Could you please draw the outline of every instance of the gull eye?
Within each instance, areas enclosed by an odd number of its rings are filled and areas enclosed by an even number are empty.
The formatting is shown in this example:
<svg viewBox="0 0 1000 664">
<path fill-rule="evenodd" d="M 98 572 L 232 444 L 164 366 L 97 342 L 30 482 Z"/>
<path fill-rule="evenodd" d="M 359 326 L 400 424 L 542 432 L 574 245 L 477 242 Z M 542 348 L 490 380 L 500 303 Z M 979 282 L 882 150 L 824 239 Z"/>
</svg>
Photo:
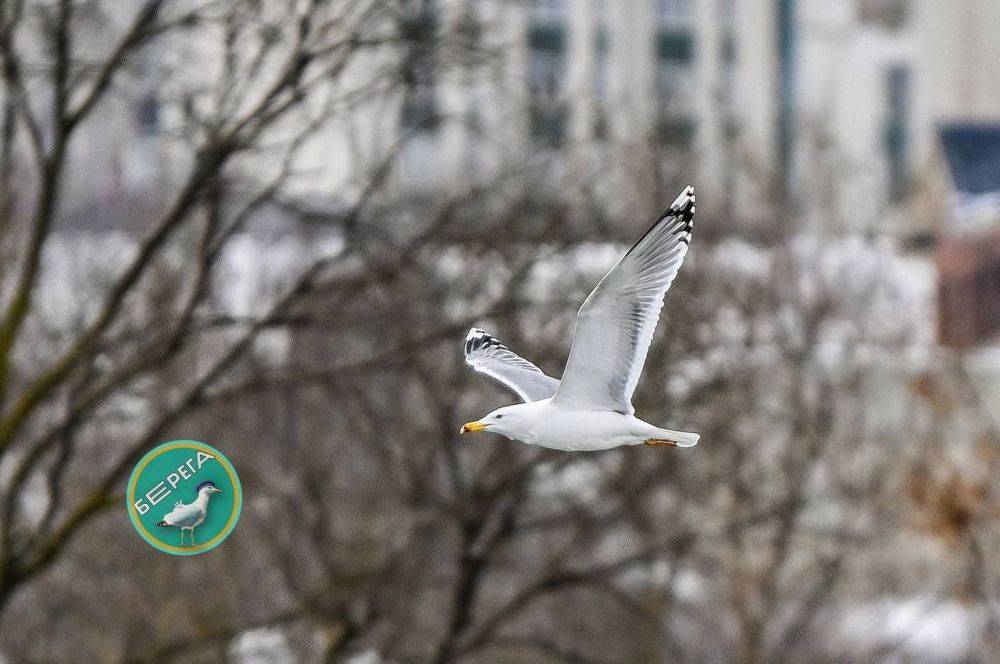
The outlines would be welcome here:
<svg viewBox="0 0 1000 664">
<path fill-rule="evenodd" d="M 494 417 L 496 417 L 496 419 L 502 419 L 503 415 L 502 414 L 498 414 Z"/>
</svg>

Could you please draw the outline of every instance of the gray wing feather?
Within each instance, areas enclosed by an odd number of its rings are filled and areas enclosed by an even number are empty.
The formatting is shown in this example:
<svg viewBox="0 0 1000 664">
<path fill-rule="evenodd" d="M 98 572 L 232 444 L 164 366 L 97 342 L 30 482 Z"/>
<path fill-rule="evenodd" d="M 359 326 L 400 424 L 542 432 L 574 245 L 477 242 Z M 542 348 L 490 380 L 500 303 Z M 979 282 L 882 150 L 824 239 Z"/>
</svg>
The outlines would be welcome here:
<svg viewBox="0 0 1000 664">
<path fill-rule="evenodd" d="M 559 381 L 543 373 L 537 366 L 515 354 L 497 339 L 481 329 L 473 327 L 467 334 L 465 346 L 465 362 L 476 371 L 491 377 L 513 391 L 525 402 L 536 401 L 554 396 L 559 385 Z"/>
<path fill-rule="evenodd" d="M 588 297 L 578 313 L 573 344 L 559 388 L 552 402 L 580 409 L 611 410 L 629 414 L 635 413 L 631 400 L 645 361 L 666 293 L 679 270 L 688 249 L 695 210 L 694 187 L 688 186 L 633 247 L 605 276 Z"/>
</svg>

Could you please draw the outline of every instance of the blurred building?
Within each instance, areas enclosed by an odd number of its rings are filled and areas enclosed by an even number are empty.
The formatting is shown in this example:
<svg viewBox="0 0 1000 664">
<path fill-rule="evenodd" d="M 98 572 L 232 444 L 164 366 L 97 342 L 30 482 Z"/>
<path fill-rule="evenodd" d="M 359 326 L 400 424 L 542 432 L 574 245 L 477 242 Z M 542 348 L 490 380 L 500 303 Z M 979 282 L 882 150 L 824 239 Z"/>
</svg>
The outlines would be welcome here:
<svg viewBox="0 0 1000 664">
<path fill-rule="evenodd" d="M 961 349 L 1000 342 L 1000 124 L 967 124 L 944 125 L 939 135 L 953 189 L 949 211 L 938 237 L 938 258 L 940 301 L 939 323 L 941 343 Z"/>
<path fill-rule="evenodd" d="M 312 200 L 349 199 L 364 174 L 398 141 L 404 144 L 395 173 L 400 189 L 429 195 L 541 164 L 555 191 L 571 198 L 575 182 L 602 180 L 611 194 L 597 198 L 633 210 L 659 206 L 669 193 L 688 180 L 700 185 L 699 208 L 725 218 L 773 215 L 775 200 L 787 204 L 782 216 L 822 228 L 889 234 L 923 247 L 959 223 L 949 202 L 955 193 L 938 131 L 941 126 L 1000 121 L 1000 6 L 991 0 L 956 3 L 885 0 L 403 0 L 392 15 L 402 38 L 397 58 L 403 81 L 364 110 L 318 129 L 303 152 L 297 187 Z M 210 80 L 217 72 L 212 55 L 189 47 L 147 53 L 125 82 L 127 105 L 107 105 L 104 122 L 89 125 L 73 148 L 95 176 L 84 182 L 68 182 L 80 204 L 69 217 L 80 223 L 103 224 L 109 210 L 143 208 L 164 189 L 148 185 L 169 179 L 175 159 L 163 158 L 164 145 L 181 134 L 211 91 L 203 81 L 180 93 L 167 79 L 171 71 L 194 71 Z M 1000 289 L 989 267 L 974 287 L 956 298 L 981 303 L 982 293 Z M 971 135 L 970 149 L 992 159 L 985 144 Z M 455 41 L 479 47 L 456 58 Z M 951 250 L 944 252 L 943 276 L 952 275 Z"/>
<path fill-rule="evenodd" d="M 927 188 L 939 201 L 927 209 L 932 211 L 937 245 L 936 259 L 939 275 L 939 341 L 947 347 L 973 352 L 971 371 L 983 374 L 994 395 L 1000 376 L 1000 358 L 995 350 L 1000 347 L 1000 67 L 1000 43 L 994 38 L 1000 28 L 1000 8 L 994 3 L 978 1 L 960 4 L 961 11 L 935 3 L 926 3 L 940 29 L 928 40 L 923 61 L 927 63 L 926 94 L 932 126 Z"/>
<path fill-rule="evenodd" d="M 434 78 L 431 52 L 414 59 L 414 84 L 403 98 L 399 128 L 423 134 L 407 156 L 403 182 L 416 185 L 466 180 L 520 160 L 546 156 L 561 174 L 584 175 L 597 170 L 613 178 L 616 169 L 647 169 L 649 157 L 663 181 L 694 179 L 705 193 L 703 206 L 713 206 L 712 192 L 734 193 L 743 207 L 778 193 L 807 220 L 828 225 L 833 218 L 848 229 L 926 239 L 935 229 L 934 217 L 913 201 L 937 156 L 936 126 L 967 118 L 1000 118 L 1000 47 L 993 37 L 1000 28 L 1000 8 L 988 2 L 939 3 L 904 0 L 702 0 L 530 0 L 524 3 L 412 0 L 413 16 L 431 27 L 449 21 L 475 26 L 473 33 L 487 45 L 498 47 L 502 61 L 449 78 Z M 653 146 L 651 158 L 638 146 Z"/>
<path fill-rule="evenodd" d="M 414 173 L 437 161 L 435 174 L 448 173 L 447 164 L 460 164 L 459 177 L 468 176 L 468 155 L 475 155 L 481 165 L 541 152 L 565 154 L 569 166 L 592 146 L 658 144 L 661 157 L 711 193 L 754 181 L 758 186 L 775 185 L 806 211 L 817 209 L 816 199 L 835 199 L 846 224 L 866 230 L 916 232 L 905 204 L 934 152 L 934 126 L 943 119 L 1000 112 L 993 64 L 999 56 L 988 22 L 1000 23 L 1000 11 L 980 3 L 949 5 L 892 0 L 647 0 L 623 2 L 600 0 L 534 0 L 522 4 L 437 2 L 413 3 L 428 24 L 450 19 L 474 22 L 497 31 L 492 43 L 505 45 L 506 68 L 497 76 L 448 83 L 421 74 L 402 105 L 401 128 L 415 129 L 419 118 L 435 112 L 447 121 L 424 127 L 435 138 L 423 141 Z M 504 136 L 501 149 L 484 136 Z M 969 26 L 975 26 L 979 39 L 966 39 Z M 454 118 L 467 120 L 448 128 Z M 419 71 L 431 71 L 421 60 Z"/>
<path fill-rule="evenodd" d="M 489 177 L 512 165 L 548 158 L 562 175 L 628 168 L 630 160 L 653 159 L 664 177 L 697 181 L 710 207 L 714 191 L 741 192 L 743 203 L 781 192 L 808 218 L 824 202 L 837 201 L 836 211 L 849 227 L 871 231 L 926 232 L 927 220 L 905 206 L 937 153 L 936 128 L 942 121 L 1000 119 L 1000 42 L 992 38 L 1000 29 L 1000 7 L 989 0 L 949 3 L 902 0 L 554 0 L 401 0 L 395 14 L 402 40 L 399 55 L 403 77 L 392 105 L 380 100 L 350 124 L 317 132 L 316 147 L 304 151 L 315 180 L 304 187 L 327 193 L 335 191 L 402 135 L 409 137 L 400 168 L 400 186 L 433 189 Z M 145 55 L 128 82 L 130 109 L 108 109 L 109 121 L 91 128 L 89 145 L 116 146 L 87 151 L 105 162 L 98 190 L 141 189 L 170 170 L 156 150 L 155 137 L 175 133 L 198 109 L 198 94 L 177 95 L 166 81 L 167 72 L 186 68 L 211 78 L 216 72 L 213 57 L 188 46 Z M 449 40 L 480 45 L 480 57 L 466 55 L 457 64 Z"/>
</svg>

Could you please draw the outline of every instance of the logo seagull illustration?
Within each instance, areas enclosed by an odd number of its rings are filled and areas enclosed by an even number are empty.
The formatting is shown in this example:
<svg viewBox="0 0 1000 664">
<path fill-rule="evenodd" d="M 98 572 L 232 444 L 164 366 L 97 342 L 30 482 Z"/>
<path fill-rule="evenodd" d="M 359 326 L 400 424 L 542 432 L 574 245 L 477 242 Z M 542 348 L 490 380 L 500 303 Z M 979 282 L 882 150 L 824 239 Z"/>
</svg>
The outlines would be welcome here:
<svg viewBox="0 0 1000 664">
<path fill-rule="evenodd" d="M 224 493 L 214 485 L 214 481 L 203 481 L 196 486 L 197 497 L 192 503 L 186 504 L 180 501 L 176 502 L 172 511 L 168 512 L 156 526 L 163 527 L 179 527 L 181 534 L 181 547 L 184 543 L 184 531 L 188 530 L 190 534 L 191 546 L 195 546 L 194 528 L 203 523 L 207 515 L 209 499 L 212 494 Z"/>
</svg>

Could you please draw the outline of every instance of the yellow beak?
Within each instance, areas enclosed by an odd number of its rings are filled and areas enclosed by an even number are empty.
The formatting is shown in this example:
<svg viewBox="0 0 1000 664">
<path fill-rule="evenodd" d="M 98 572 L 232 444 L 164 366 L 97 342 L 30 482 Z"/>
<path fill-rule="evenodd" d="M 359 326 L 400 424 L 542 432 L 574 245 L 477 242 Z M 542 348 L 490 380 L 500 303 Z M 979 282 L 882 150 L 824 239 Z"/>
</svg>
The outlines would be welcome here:
<svg viewBox="0 0 1000 664">
<path fill-rule="evenodd" d="M 460 434 L 463 434 L 467 432 L 478 432 L 486 430 L 487 425 L 483 423 L 478 421 L 473 421 L 475 422 L 470 422 L 463 425 L 460 430 Z"/>
</svg>

